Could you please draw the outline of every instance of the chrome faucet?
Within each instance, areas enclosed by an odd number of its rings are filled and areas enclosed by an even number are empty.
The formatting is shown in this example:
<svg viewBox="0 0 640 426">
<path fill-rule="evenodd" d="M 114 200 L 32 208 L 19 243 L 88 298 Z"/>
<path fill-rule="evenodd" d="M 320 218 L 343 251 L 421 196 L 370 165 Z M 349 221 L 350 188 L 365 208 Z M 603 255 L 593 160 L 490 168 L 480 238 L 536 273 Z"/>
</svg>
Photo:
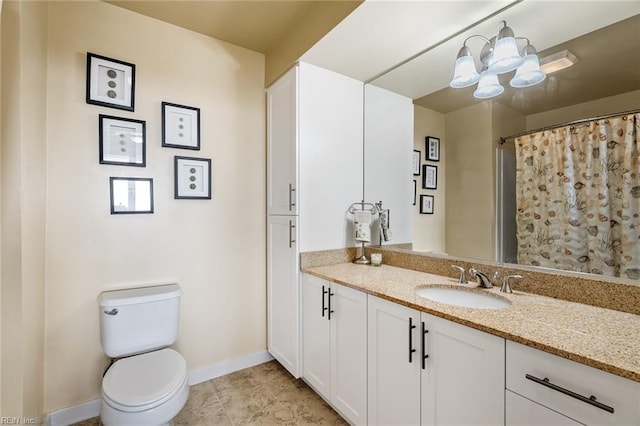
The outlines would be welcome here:
<svg viewBox="0 0 640 426">
<path fill-rule="evenodd" d="M 465 269 L 457 265 L 452 265 L 451 264 L 452 268 L 457 269 L 460 271 L 460 276 L 458 280 L 458 283 L 463 284 L 467 284 L 468 282 L 467 277 L 466 279 Z"/>
<path fill-rule="evenodd" d="M 492 288 L 493 284 L 490 278 L 484 273 L 473 268 L 470 268 L 469 271 L 470 276 L 477 279 L 478 287 L 485 288 Z"/>
<path fill-rule="evenodd" d="M 509 280 L 512 279 L 520 279 L 524 278 L 520 275 L 509 275 L 504 277 L 500 291 L 503 292 L 508 293 L 512 293 L 511 287 L 509 285 Z"/>
</svg>

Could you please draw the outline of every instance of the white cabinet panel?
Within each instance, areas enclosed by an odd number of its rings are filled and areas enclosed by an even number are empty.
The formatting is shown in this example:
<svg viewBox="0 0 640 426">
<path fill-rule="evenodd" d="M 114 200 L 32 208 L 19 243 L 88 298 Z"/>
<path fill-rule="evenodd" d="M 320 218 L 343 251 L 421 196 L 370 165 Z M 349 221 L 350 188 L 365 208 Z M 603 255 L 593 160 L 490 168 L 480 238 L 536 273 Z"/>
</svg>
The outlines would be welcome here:
<svg viewBox="0 0 640 426">
<path fill-rule="evenodd" d="M 498 425 L 504 423 L 505 351 L 505 339 L 434 316 L 422 313 L 422 319 L 428 332 L 426 336 L 426 364 L 422 374 L 422 425 Z"/>
<path fill-rule="evenodd" d="M 366 341 L 367 331 L 367 294 L 303 273 L 302 277 L 303 285 L 303 378 L 352 424 L 367 424 L 367 346 Z"/>
<path fill-rule="evenodd" d="M 297 203 L 298 129 L 297 101 L 298 67 L 293 67 L 267 90 L 267 156 L 268 179 L 267 192 L 267 212 L 271 215 L 297 215 Z"/>
<path fill-rule="evenodd" d="M 297 218 L 293 216 L 269 216 L 267 221 L 268 233 L 267 237 L 268 245 L 267 249 L 268 323 L 268 351 L 293 375 L 299 378 L 299 363 L 300 357 L 299 350 L 299 316 L 298 255 L 295 240 L 297 240 Z"/>
<path fill-rule="evenodd" d="M 587 425 L 640 425 L 640 383 L 635 382 L 579 363 L 513 342 L 508 340 L 506 350 L 506 388 L 529 399 Z M 604 405 L 598 407 L 588 401 L 580 400 L 578 395 Z M 572 392 L 574 396 L 567 395 L 554 386 Z M 536 378 L 543 383 L 536 382 Z"/>
<path fill-rule="evenodd" d="M 582 424 L 571 419 L 532 401 L 510 391 L 506 390 L 505 404 L 506 406 L 506 413 L 505 426 L 577 426 Z"/>
<path fill-rule="evenodd" d="M 420 387 L 419 330 L 420 312 L 373 296 L 368 296 L 368 303 L 368 416 L 370 425 L 420 425 Z"/>
</svg>

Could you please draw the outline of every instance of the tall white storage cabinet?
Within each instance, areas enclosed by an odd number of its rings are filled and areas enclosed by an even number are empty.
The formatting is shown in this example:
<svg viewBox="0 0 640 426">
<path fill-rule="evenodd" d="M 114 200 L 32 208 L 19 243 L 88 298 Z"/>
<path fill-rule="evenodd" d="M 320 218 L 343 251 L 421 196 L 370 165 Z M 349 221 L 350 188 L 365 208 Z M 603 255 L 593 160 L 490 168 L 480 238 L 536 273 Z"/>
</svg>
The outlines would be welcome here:
<svg viewBox="0 0 640 426">
<path fill-rule="evenodd" d="M 267 89 L 267 220 L 268 350 L 296 379 L 301 373 L 300 340 L 301 336 L 300 313 L 301 302 L 299 256 L 301 252 L 342 248 L 354 245 L 345 212 L 352 203 L 362 199 L 363 154 L 363 82 L 305 63 L 298 63 Z"/>
</svg>

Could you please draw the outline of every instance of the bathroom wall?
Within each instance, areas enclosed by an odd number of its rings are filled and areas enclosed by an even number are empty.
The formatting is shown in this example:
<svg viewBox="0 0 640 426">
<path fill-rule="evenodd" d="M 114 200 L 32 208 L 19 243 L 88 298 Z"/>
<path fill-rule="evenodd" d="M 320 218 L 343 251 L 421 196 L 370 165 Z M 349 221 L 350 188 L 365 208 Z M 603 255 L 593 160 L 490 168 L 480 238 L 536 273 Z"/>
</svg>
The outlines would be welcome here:
<svg viewBox="0 0 640 426">
<path fill-rule="evenodd" d="M 495 154 L 492 141 L 492 105 L 487 101 L 446 114 L 445 121 L 447 148 L 447 163 L 456 166 L 446 168 L 447 189 L 446 206 L 447 217 L 446 226 L 446 250 L 460 257 L 488 260 L 493 258 L 495 222 L 494 217 L 495 208 L 494 171 L 493 167 Z"/>
<path fill-rule="evenodd" d="M 45 197 L 46 73 L 47 4 L 42 2 L 5 2 L 2 6 L 1 38 L 2 44 L 2 81 L 0 150 L 1 198 L 1 283 L 2 305 L 0 309 L 2 340 L 1 356 L 2 416 L 22 416 L 38 421 L 42 412 L 44 355 L 44 245 Z"/>
<path fill-rule="evenodd" d="M 132 286 L 177 282 L 183 287 L 180 334 L 176 347 L 185 355 L 190 371 L 265 350 L 265 145 L 264 56 L 260 54 L 136 14 L 102 2 L 49 2 L 46 155 L 46 284 L 44 411 L 49 412 L 99 398 L 101 374 L 107 362 L 101 351 L 97 299 L 101 291 Z M 85 63 L 87 50 L 136 64 L 135 113 L 85 104 Z M 98 117 L 99 113 L 147 121 L 147 166 L 143 168 L 98 164 Z M 167 101 L 201 108 L 201 151 L 161 148 L 161 101 Z M 110 215 L 109 210 L 109 176 L 153 177 L 156 213 L 148 215 Z M 173 200 L 173 159 L 175 155 L 211 158 L 213 167 L 212 200 Z"/>
<path fill-rule="evenodd" d="M 447 139 L 445 135 L 445 115 L 418 105 L 414 105 L 414 150 L 421 151 L 421 164 L 430 164 L 438 167 L 437 190 L 422 189 L 422 176 L 413 176 L 417 186 L 416 205 L 412 207 L 413 215 L 413 250 L 440 253 L 446 253 L 445 239 L 446 215 L 446 187 Z M 426 136 L 440 137 L 440 162 L 426 162 L 426 153 L 425 140 Z M 420 214 L 420 197 L 422 195 L 434 195 L 434 211 L 433 215 Z"/>
</svg>

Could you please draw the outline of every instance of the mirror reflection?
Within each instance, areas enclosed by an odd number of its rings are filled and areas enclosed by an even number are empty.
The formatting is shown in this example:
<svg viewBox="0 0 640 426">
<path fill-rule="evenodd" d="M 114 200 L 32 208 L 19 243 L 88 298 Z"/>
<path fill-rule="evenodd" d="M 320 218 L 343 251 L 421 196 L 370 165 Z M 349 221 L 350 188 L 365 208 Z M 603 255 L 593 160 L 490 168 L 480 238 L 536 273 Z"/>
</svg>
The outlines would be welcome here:
<svg viewBox="0 0 640 426">
<path fill-rule="evenodd" d="M 110 177 L 111 214 L 153 213 L 153 180 L 149 178 L 136 178 Z"/>
<path fill-rule="evenodd" d="M 621 277 L 635 281 L 640 279 L 640 242 L 638 238 L 640 199 L 638 142 L 630 142 L 630 151 L 607 152 L 607 145 L 573 147 L 558 154 L 561 159 L 571 153 L 576 155 L 574 162 L 589 170 L 576 169 L 575 177 L 567 178 L 564 161 L 561 170 L 552 169 L 551 153 L 546 147 L 557 142 L 549 136 L 566 132 L 562 145 L 581 138 L 582 129 L 619 144 L 620 138 L 607 136 L 607 132 L 637 132 L 638 127 L 626 128 L 618 121 L 602 131 L 597 124 L 579 123 L 562 130 L 550 130 L 566 123 L 637 110 L 640 106 L 640 16 L 633 8 L 601 25 L 602 13 L 593 12 L 589 19 L 582 17 L 580 24 L 589 31 L 565 31 L 563 40 L 550 35 L 556 24 L 551 12 L 562 16 L 561 6 L 537 3 L 525 5 L 541 9 L 537 14 L 519 4 L 471 28 L 371 82 L 365 89 L 365 129 L 374 126 L 373 121 L 384 110 L 394 108 L 378 98 L 382 90 L 409 96 L 413 101 L 413 146 L 407 147 L 408 165 L 403 183 L 396 182 L 396 193 L 389 193 L 394 240 L 387 244 L 425 253 L 441 254 L 471 259 L 523 264 Z M 578 60 L 573 66 L 554 72 L 548 72 L 544 81 L 531 87 L 515 88 L 509 84 L 517 71 L 497 76 L 505 92 L 487 101 L 474 98 L 475 84 L 465 88 L 442 87 L 418 94 L 414 89 L 404 90 L 400 81 L 415 78 L 451 82 L 457 53 L 470 33 L 491 34 L 505 18 L 517 36 L 522 33 L 539 49 L 537 55 L 542 63 L 553 55 L 566 56 L 566 50 Z M 391 184 L 375 176 L 386 151 L 377 132 L 365 131 L 365 198 L 386 201 L 384 195 L 371 195 L 368 188 Z M 421 151 L 421 163 L 438 166 L 437 190 L 422 188 L 422 176 L 411 176 L 412 150 Z M 422 195 L 433 196 L 432 214 L 422 214 L 418 206 L 410 206 L 408 213 L 392 199 L 396 196 L 413 200 L 413 180 L 417 181 L 417 200 Z M 553 185 L 572 189 L 543 203 L 532 188 L 533 183 L 549 192 Z M 440 137 L 440 157 L 438 162 L 426 160 L 426 136 Z M 466 42 L 476 59 L 477 72 L 482 71 L 479 55 L 485 40 Z M 617 184 L 605 182 L 606 192 L 598 182 L 605 177 L 621 179 Z M 561 208 L 539 211 L 541 204 L 561 204 Z M 406 233 L 399 216 L 413 224 Z M 535 202 L 536 209 L 527 210 L 522 206 Z M 532 155 L 532 150 L 548 155 L 543 158 Z M 592 212 L 585 209 L 590 203 L 596 207 Z M 606 253 L 604 249 L 617 249 L 616 254 Z M 543 246 L 539 242 L 563 244 Z M 582 245 L 586 240 L 593 240 L 591 245 Z M 525 202 L 524 194 L 532 197 Z"/>
</svg>

